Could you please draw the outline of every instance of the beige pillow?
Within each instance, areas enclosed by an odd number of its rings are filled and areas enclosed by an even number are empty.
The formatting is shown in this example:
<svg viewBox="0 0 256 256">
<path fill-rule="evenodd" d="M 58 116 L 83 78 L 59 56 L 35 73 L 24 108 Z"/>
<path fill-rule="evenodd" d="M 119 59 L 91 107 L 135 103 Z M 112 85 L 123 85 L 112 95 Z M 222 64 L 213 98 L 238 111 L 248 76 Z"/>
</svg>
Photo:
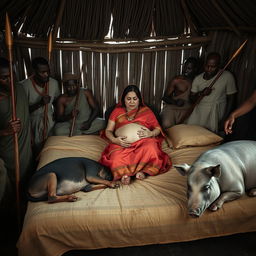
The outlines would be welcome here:
<svg viewBox="0 0 256 256">
<path fill-rule="evenodd" d="M 195 125 L 179 124 L 181 125 L 176 125 L 172 127 L 167 130 L 167 135 L 169 139 L 171 142 L 173 148 L 176 149 L 193 146 L 204 146 L 209 145 L 216 144 L 220 143 L 223 139 L 223 138 L 208 130 L 207 129 L 200 126 Z"/>
</svg>

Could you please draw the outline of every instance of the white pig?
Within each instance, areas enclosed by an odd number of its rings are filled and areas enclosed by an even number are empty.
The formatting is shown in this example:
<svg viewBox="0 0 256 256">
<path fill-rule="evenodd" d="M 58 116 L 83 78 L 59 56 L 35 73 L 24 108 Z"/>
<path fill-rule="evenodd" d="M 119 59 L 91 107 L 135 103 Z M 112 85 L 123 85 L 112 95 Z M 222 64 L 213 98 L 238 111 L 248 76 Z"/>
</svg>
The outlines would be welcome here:
<svg viewBox="0 0 256 256">
<path fill-rule="evenodd" d="M 249 196 L 256 196 L 256 141 L 241 140 L 237 141 L 229 142 L 204 152 L 192 165 L 184 164 L 173 166 L 183 175 L 187 175 L 188 212 L 191 217 L 198 217 L 209 207 L 210 210 L 215 211 L 222 207 L 223 203 L 237 199 L 247 191 Z"/>
</svg>

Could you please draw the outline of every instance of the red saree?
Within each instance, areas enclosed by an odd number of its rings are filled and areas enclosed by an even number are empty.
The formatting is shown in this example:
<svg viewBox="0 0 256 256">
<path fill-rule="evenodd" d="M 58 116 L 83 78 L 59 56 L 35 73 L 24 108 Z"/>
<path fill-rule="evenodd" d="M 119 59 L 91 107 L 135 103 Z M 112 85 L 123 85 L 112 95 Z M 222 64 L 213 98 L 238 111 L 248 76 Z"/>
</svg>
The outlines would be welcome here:
<svg viewBox="0 0 256 256">
<path fill-rule="evenodd" d="M 143 172 L 149 175 L 156 175 L 168 171 L 171 166 L 171 162 L 167 154 L 161 150 L 161 144 L 163 137 L 163 132 L 160 136 L 152 138 L 144 138 L 131 144 L 131 146 L 127 148 L 111 143 L 106 147 L 101 156 L 100 163 L 110 168 L 114 178 L 114 180 L 119 180 L 123 175 L 133 176 L 139 172 Z M 154 114 L 148 107 L 144 106 L 140 107 L 139 110 L 133 110 L 128 113 L 127 114 L 124 108 L 117 106 L 111 114 L 109 119 L 115 122 L 115 130 L 130 123 L 136 123 L 144 126 L 151 130 L 157 128 L 162 131 L 160 126 Z M 135 119 L 129 121 L 130 117 Z"/>
</svg>

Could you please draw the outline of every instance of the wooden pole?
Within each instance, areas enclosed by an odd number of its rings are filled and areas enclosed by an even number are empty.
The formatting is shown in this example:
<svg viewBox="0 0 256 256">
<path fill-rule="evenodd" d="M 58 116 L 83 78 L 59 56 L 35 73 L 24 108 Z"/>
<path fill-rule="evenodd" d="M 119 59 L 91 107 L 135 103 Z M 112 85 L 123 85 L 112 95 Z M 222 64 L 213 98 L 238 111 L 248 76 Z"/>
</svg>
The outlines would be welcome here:
<svg viewBox="0 0 256 256">
<path fill-rule="evenodd" d="M 61 21 L 62 19 L 63 13 L 65 8 L 66 2 L 66 0 L 61 0 L 58 11 L 56 20 L 54 25 L 53 32 L 53 40 L 56 41 L 58 29 Z"/>
<path fill-rule="evenodd" d="M 236 34 L 239 37 L 241 37 L 241 33 L 240 32 L 237 28 L 225 13 L 222 8 L 221 8 L 219 4 L 216 0 L 212 0 L 212 4 L 216 7 L 217 10 L 224 19 L 225 19 L 232 29 Z"/>
<path fill-rule="evenodd" d="M 43 135 L 43 143 L 45 142 L 47 138 L 48 122 L 48 104 L 50 103 L 46 103 L 44 109 L 44 118 Z M 50 68 L 50 66 L 51 54 L 53 45 L 52 42 L 52 31 L 50 31 L 48 39 L 48 62 Z M 49 82 L 47 82 L 45 90 L 45 95 L 48 95 L 49 91 Z"/>
<path fill-rule="evenodd" d="M 191 32 L 191 33 L 193 36 L 197 36 L 197 34 L 198 34 L 192 21 L 191 14 L 190 16 L 189 10 L 185 1 L 186 0 L 181 0 L 181 4 L 184 12 L 184 15 L 190 28 Z"/>
<path fill-rule="evenodd" d="M 78 91 L 76 96 L 75 105 L 74 103 L 73 113 L 76 113 L 76 111 L 78 107 L 79 98 L 80 94 L 80 84 L 82 79 L 81 78 L 84 67 L 84 63 L 81 68 L 80 73 L 78 84 L 79 85 L 78 87 Z M 72 137 L 73 136 L 73 132 L 75 125 L 76 118 L 76 114 L 72 117 L 72 121 L 70 129 L 69 137 Z"/>
<path fill-rule="evenodd" d="M 17 119 L 16 110 L 16 106 L 13 76 L 13 69 L 12 65 L 13 61 L 12 52 L 12 48 L 13 44 L 11 27 L 8 15 L 6 12 L 6 22 L 5 31 L 6 43 L 8 50 L 9 65 L 10 73 L 10 81 L 11 97 L 12 117 L 12 121 L 18 120 Z M 14 152 L 15 172 L 16 192 L 16 202 L 17 218 L 19 229 L 21 226 L 21 215 L 20 194 L 20 163 L 19 154 L 18 135 L 16 131 L 13 136 L 14 148 Z"/>
<path fill-rule="evenodd" d="M 217 74 L 215 78 L 208 87 L 210 89 L 212 88 L 215 83 L 226 69 L 228 66 L 241 51 L 244 46 L 247 42 L 247 40 L 245 40 L 242 44 L 236 51 L 232 56 L 228 62 L 226 64 Z M 199 104 L 204 97 L 204 95 L 200 95 L 195 102 L 188 110 L 185 114 L 180 122 L 181 123 L 183 123 L 191 114 L 196 106 L 197 105 Z"/>
<path fill-rule="evenodd" d="M 164 40 L 153 42 L 148 42 L 142 41 L 119 44 L 105 43 L 110 41 L 105 39 L 104 42 L 94 42 L 83 41 L 79 40 L 79 41 L 75 40 L 71 42 L 65 43 L 65 40 L 61 39 L 58 39 L 59 43 L 54 41 L 54 48 L 62 49 L 63 48 L 67 49 L 68 48 L 76 48 L 77 50 L 98 49 L 106 49 L 104 50 L 113 49 L 125 49 L 148 48 L 158 46 L 156 47 L 181 46 L 191 44 L 193 45 L 198 43 L 199 44 L 207 43 L 211 42 L 212 38 L 211 36 L 200 36 L 196 37 L 184 37 L 173 40 L 166 38 Z M 46 47 L 46 41 L 40 39 L 32 38 L 20 39 L 15 39 L 15 44 L 18 44 L 22 46 L 38 47 L 42 48 Z M 111 40 L 115 42 L 120 42 L 117 40 Z M 122 41 L 124 40 L 119 40 Z"/>
</svg>

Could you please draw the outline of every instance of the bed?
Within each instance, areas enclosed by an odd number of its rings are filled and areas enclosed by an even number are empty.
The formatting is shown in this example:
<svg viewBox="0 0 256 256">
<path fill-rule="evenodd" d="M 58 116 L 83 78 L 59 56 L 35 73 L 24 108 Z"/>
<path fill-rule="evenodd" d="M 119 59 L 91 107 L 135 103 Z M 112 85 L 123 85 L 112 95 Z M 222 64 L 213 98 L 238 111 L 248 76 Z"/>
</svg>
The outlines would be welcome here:
<svg viewBox="0 0 256 256">
<path fill-rule="evenodd" d="M 108 189 L 98 190 L 86 193 L 82 192 L 77 193 L 79 200 L 74 203 L 65 202 L 54 204 L 49 204 L 45 202 L 29 203 L 25 217 L 23 227 L 17 245 L 20 256 L 28 256 L 33 252 L 33 256 L 58 256 L 70 250 L 112 248 L 153 244 L 160 244 L 195 240 L 204 238 L 222 236 L 239 233 L 256 231 L 256 198 L 250 198 L 246 195 L 235 201 L 224 204 L 223 208 L 216 212 L 207 211 L 199 218 L 192 218 L 187 215 L 186 177 L 182 176 L 172 167 L 169 172 L 153 177 L 148 177 L 142 181 L 137 180 L 128 186 L 122 186 L 117 189 Z M 222 141 L 220 137 L 200 128 L 192 129 L 187 126 L 180 126 L 168 131 L 168 142 L 164 141 L 162 145 L 163 150 L 171 157 L 173 163 L 191 163 L 203 152 L 215 146 Z M 58 158 L 73 156 L 82 156 L 98 160 L 107 142 L 98 136 L 94 135 L 63 137 L 50 137 L 42 151 L 38 168 Z"/>
</svg>

